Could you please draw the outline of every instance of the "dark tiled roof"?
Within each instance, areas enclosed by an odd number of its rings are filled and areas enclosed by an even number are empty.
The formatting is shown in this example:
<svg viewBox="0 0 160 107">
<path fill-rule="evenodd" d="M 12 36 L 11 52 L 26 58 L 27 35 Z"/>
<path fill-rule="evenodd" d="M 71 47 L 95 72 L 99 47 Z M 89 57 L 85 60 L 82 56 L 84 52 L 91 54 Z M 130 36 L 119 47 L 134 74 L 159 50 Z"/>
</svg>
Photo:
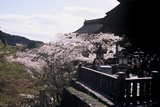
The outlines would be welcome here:
<svg viewBox="0 0 160 107">
<path fill-rule="evenodd" d="M 160 19 L 158 14 L 160 9 L 159 3 L 155 1 L 153 2 L 149 0 L 120 0 L 121 2 L 121 3 L 111 10 L 112 11 L 107 12 L 105 17 L 104 18 L 86 21 L 82 27 L 75 32 L 80 33 L 101 33 L 99 32 L 106 33 L 112 33 L 116 35 L 122 36 L 123 35 L 127 36 L 131 43 L 134 48 L 140 47 L 142 50 L 150 52 L 155 51 L 159 52 L 160 50 L 159 46 L 160 46 L 159 38 L 157 34 L 159 34 L 159 31 L 157 26 L 159 26 L 159 23 Z M 121 1 L 126 1 L 124 2 Z M 144 38 L 145 36 L 145 40 Z"/>
<path fill-rule="evenodd" d="M 81 33 L 87 33 L 91 34 L 92 33 L 96 33 L 102 28 L 102 24 L 89 24 L 87 25 L 86 25 L 77 30 L 76 32 Z"/>
</svg>

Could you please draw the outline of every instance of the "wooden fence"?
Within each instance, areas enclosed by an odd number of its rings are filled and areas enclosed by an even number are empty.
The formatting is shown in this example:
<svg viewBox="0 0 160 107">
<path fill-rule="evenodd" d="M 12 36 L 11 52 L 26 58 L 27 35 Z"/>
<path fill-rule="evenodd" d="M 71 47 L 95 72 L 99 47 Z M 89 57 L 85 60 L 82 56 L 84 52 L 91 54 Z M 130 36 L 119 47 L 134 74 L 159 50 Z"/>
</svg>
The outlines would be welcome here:
<svg viewBox="0 0 160 107">
<path fill-rule="evenodd" d="M 151 101 L 155 100 L 159 98 L 159 90 L 157 86 L 157 82 L 159 81 L 159 74 L 157 71 L 153 71 L 152 73 L 152 77 L 133 78 L 125 78 L 125 73 L 123 72 L 118 72 L 118 75 L 112 75 L 104 73 L 99 71 L 84 67 L 80 66 L 82 67 L 79 67 L 78 75 L 78 79 L 96 88 L 100 91 L 110 96 L 114 99 L 119 102 L 123 102 L 123 104 L 132 103 L 139 103 L 145 101 Z"/>
</svg>

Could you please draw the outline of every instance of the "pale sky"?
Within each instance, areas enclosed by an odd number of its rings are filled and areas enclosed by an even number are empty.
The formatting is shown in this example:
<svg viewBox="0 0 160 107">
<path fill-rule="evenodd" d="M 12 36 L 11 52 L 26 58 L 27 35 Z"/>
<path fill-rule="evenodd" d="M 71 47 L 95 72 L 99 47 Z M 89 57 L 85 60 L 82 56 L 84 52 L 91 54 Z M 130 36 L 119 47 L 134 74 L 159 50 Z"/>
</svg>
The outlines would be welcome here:
<svg viewBox="0 0 160 107">
<path fill-rule="evenodd" d="M 116 0 L 0 0 L 0 29 L 5 32 L 16 35 L 20 35 L 33 40 L 38 40 L 46 42 L 52 41 L 54 40 L 54 36 L 58 33 L 68 33 L 73 32 L 78 29 L 82 26 L 84 21 L 104 17 L 106 12 L 107 12 L 119 4 Z"/>
</svg>

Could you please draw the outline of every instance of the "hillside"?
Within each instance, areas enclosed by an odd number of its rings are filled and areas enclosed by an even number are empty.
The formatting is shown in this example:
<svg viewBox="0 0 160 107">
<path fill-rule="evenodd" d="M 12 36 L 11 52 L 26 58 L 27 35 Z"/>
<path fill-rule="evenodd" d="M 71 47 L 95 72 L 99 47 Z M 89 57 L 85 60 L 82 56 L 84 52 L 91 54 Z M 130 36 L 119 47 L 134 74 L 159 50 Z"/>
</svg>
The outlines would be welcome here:
<svg viewBox="0 0 160 107">
<path fill-rule="evenodd" d="M 38 72 L 41 72 L 42 69 L 45 64 L 46 64 L 44 60 L 46 56 L 50 56 L 54 54 L 54 59 L 58 59 L 61 62 L 84 61 L 82 62 L 90 63 L 94 60 L 95 56 L 94 52 L 96 48 L 96 44 L 99 43 L 100 43 L 104 46 L 102 47 L 107 50 L 107 54 L 104 55 L 105 59 L 112 57 L 115 53 L 115 46 L 116 42 L 121 40 L 121 38 L 112 34 L 103 33 L 95 34 L 87 35 L 89 34 L 83 34 L 72 33 L 68 34 L 63 34 L 57 35 L 59 39 L 56 41 L 49 43 L 44 44 L 43 46 L 35 49 L 23 51 L 24 52 L 17 52 L 15 56 L 11 55 L 11 56 L 7 58 L 10 61 L 14 61 L 19 62 L 23 64 L 27 67 L 29 72 L 33 72 L 34 70 Z"/>
<path fill-rule="evenodd" d="M 30 40 L 24 37 L 20 36 L 13 35 L 0 31 L 0 40 L 1 40 L 3 44 L 8 45 L 14 46 L 21 45 L 25 48 L 29 48 L 29 49 L 38 47 L 44 44 L 42 43 L 44 42 L 38 41 L 36 41 Z"/>
<path fill-rule="evenodd" d="M 33 99 L 37 94 L 39 90 L 39 88 L 37 88 L 41 85 L 37 84 L 38 87 L 36 87 L 34 83 L 36 82 L 36 78 L 33 79 L 26 71 L 26 70 L 25 66 L 19 63 L 15 62 L 9 62 L 6 60 L 6 56 L 10 55 L 14 55 L 17 51 L 17 49 L 11 46 L 5 45 L 1 43 L 1 40 L 0 43 L 0 107 L 17 107 L 24 106 L 24 105 L 33 103 L 31 100 L 29 103 L 30 98 Z M 29 99 L 27 99 L 29 95 Z"/>
<path fill-rule="evenodd" d="M 40 105 L 48 103 L 48 104 L 55 105 L 59 105 L 62 97 L 62 94 L 64 87 L 68 86 L 68 84 L 72 77 L 76 74 L 77 66 L 77 62 L 83 62 L 83 64 L 92 64 L 93 61 L 96 56 L 94 52 L 96 49 L 96 45 L 100 43 L 107 52 L 104 56 L 105 59 L 113 57 L 115 53 L 115 46 L 117 42 L 123 40 L 120 37 L 112 34 L 103 33 L 87 35 L 89 34 L 68 33 L 70 34 L 59 34 L 57 40 L 49 43 L 45 43 L 43 46 L 32 49 L 29 49 L 15 52 L 4 57 L 8 60 L 6 60 L 6 65 L 1 65 L 3 66 L 7 66 L 7 68 L 2 71 L 2 75 L 5 80 L 9 79 L 13 81 L 11 81 L 12 87 L 5 87 L 5 89 L 4 93 L 0 93 L 1 94 L 7 98 L 10 97 L 13 99 L 11 100 L 16 100 L 13 96 L 12 94 L 8 96 L 7 97 L 8 91 L 5 90 L 12 88 L 12 89 L 16 89 L 17 91 L 10 90 L 14 92 L 12 93 L 17 93 L 16 95 L 24 96 L 27 95 L 34 97 L 35 96 L 36 98 L 32 100 L 37 102 L 34 104 L 40 104 Z M 8 101 L 4 102 L 4 98 L 1 98 L 2 105 L 5 104 L 3 103 L 8 104 Z M 11 73 L 7 74 L 6 73 L 6 71 L 8 71 Z M 11 64 L 16 64 L 11 67 L 10 63 Z M 46 99 L 55 99 L 51 101 Z M 19 78 L 15 81 L 14 78 Z M 16 87 L 15 83 L 18 84 Z M 21 67 L 20 69 L 21 65 L 23 65 L 22 68 Z M 31 98 L 27 98 L 27 101 L 29 99 Z M 19 103 L 21 103 L 21 98 Z M 28 102 L 26 102 L 30 104 L 32 103 Z M 22 70 L 27 70 L 27 73 L 26 71 Z M 43 90 L 43 94 L 41 93 Z M 5 77 L 3 76 L 8 75 Z M 27 76 L 27 81 L 26 79 Z"/>
</svg>

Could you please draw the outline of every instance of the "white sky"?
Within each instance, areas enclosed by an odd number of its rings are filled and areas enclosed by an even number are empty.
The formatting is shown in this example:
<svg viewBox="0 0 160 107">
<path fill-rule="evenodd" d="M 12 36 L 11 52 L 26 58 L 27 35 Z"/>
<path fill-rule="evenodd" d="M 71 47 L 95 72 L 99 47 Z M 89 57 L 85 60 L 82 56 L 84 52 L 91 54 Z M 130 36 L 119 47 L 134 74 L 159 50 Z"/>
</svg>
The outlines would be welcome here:
<svg viewBox="0 0 160 107">
<path fill-rule="evenodd" d="M 97 18 L 101 18 L 105 16 L 105 13 L 113 8 L 118 4 L 117 0 L 0 0 L 0 29 L 5 32 L 16 35 L 20 35 L 28 38 L 34 40 L 38 40 L 46 42 L 52 41 L 54 40 L 54 36 L 58 33 L 68 33 L 73 32 L 78 29 L 82 26 L 84 21 Z"/>
</svg>

